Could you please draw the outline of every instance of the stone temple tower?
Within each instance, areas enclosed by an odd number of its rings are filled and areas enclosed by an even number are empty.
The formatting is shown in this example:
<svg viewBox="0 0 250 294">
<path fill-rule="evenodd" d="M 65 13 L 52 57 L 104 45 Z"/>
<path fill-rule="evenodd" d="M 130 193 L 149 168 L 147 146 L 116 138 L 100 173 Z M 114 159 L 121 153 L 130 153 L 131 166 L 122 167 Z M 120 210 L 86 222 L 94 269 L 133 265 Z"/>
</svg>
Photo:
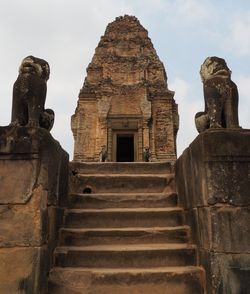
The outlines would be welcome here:
<svg viewBox="0 0 250 294">
<path fill-rule="evenodd" d="M 74 161 L 99 161 L 99 156 L 102 146 L 107 149 L 108 161 L 143 161 L 143 153 L 146 147 L 150 149 L 152 161 L 174 161 L 176 157 L 176 136 L 178 129 L 178 114 L 177 105 L 173 98 L 175 92 L 168 90 L 167 78 L 163 63 L 159 59 L 146 30 L 140 23 L 136 17 L 126 15 L 118 18 L 107 26 L 105 33 L 101 38 L 91 62 L 87 69 L 87 76 L 80 91 L 77 107 L 71 121 L 71 126 L 74 138 Z"/>
</svg>

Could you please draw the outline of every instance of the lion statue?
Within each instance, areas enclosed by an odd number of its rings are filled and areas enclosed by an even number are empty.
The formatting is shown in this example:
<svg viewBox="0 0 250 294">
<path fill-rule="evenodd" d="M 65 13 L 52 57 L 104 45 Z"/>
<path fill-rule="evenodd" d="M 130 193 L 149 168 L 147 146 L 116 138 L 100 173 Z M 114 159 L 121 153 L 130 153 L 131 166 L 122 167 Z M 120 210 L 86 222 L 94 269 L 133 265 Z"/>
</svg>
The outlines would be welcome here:
<svg viewBox="0 0 250 294">
<path fill-rule="evenodd" d="M 204 97 L 205 103 L 205 112 L 198 112 L 195 116 L 195 121 L 196 127 L 199 133 L 204 131 L 210 128 L 239 128 L 238 115 L 238 92 L 236 84 L 231 80 L 231 72 L 226 63 L 224 59 L 217 57 L 207 57 L 201 67 L 200 73 L 203 84 Z"/>
<path fill-rule="evenodd" d="M 11 121 L 11 126 L 18 126 L 41 127 L 47 129 L 49 132 L 53 126 L 54 120 L 54 114 L 53 110 L 49 109 L 44 109 L 45 102 L 47 89 L 47 80 L 49 79 L 50 71 L 49 64 L 44 60 L 33 56 L 29 56 L 24 58 L 19 68 L 19 74 L 17 79 L 14 84 L 13 89 L 12 114 Z"/>
</svg>

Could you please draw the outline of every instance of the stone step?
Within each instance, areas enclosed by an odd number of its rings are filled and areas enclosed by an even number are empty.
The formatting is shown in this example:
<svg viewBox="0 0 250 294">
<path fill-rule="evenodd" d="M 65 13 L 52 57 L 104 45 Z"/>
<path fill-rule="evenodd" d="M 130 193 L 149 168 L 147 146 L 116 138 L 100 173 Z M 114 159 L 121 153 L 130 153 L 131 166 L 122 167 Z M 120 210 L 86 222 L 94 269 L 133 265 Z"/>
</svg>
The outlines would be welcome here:
<svg viewBox="0 0 250 294">
<path fill-rule="evenodd" d="M 123 208 L 101 209 L 70 209 L 65 211 L 65 227 L 72 228 L 119 228 L 130 227 L 155 227 L 178 226 L 183 225 L 183 209 L 176 207 L 170 207 L 166 208 Z"/>
<path fill-rule="evenodd" d="M 134 174 L 125 175 L 119 174 L 92 174 L 94 175 L 88 174 L 84 175 L 80 174 L 74 177 L 74 183 L 72 186 L 72 193 L 83 193 L 87 191 L 89 193 L 138 193 L 136 192 L 143 193 L 152 193 L 175 192 L 175 187 L 174 178 L 173 174 L 167 175 L 142 174 L 138 175 Z"/>
<path fill-rule="evenodd" d="M 134 244 L 132 245 L 103 245 L 79 247 L 57 247 L 54 252 L 55 262 L 55 266 L 64 267 L 87 267 L 91 268 L 96 267 L 101 268 L 110 267 L 108 268 L 144 267 L 152 267 L 179 266 L 196 265 L 196 249 L 195 245 L 185 244 Z"/>
<path fill-rule="evenodd" d="M 64 228 L 60 230 L 60 246 L 81 246 L 96 245 L 100 244 L 104 245 L 113 244 L 129 244 L 170 243 L 187 243 L 189 238 L 190 232 L 190 228 L 187 226 L 181 226 L 177 227 L 164 227 L 142 228 L 124 228 L 116 229 L 118 228 L 102 229 L 70 229 Z"/>
<path fill-rule="evenodd" d="M 139 173 L 146 174 L 161 174 L 159 173 L 166 174 L 173 173 L 173 169 L 172 165 L 168 162 L 147 162 L 149 163 L 141 162 L 132 162 L 128 163 L 124 162 L 107 162 L 103 163 L 97 162 L 76 162 L 72 161 L 74 162 L 70 162 L 70 169 L 73 174 L 132 174 L 141 174 Z"/>
<path fill-rule="evenodd" d="M 174 294 L 201 294 L 205 293 L 205 276 L 204 271 L 201 267 L 188 266 L 183 267 L 176 267 L 144 268 L 130 269 L 132 268 L 106 269 L 98 269 L 94 268 L 90 269 L 86 268 L 53 268 L 50 273 L 49 286 L 49 294 L 74 294 L 78 293 L 99 294 Z"/>
<path fill-rule="evenodd" d="M 80 193 L 78 194 L 74 194 L 70 195 L 69 200 L 71 208 L 95 208 L 93 209 L 102 208 L 125 208 L 129 207 L 133 208 L 138 207 L 160 207 L 177 206 L 177 193 L 108 193 L 90 194 L 86 193 L 84 194 Z"/>
</svg>

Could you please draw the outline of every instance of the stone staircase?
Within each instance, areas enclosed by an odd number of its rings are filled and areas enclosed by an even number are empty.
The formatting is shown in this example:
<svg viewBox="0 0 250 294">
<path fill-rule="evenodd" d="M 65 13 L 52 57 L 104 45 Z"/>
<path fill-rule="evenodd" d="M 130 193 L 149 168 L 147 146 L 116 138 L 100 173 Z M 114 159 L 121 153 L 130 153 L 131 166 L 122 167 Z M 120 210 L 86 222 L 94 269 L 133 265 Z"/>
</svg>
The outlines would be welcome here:
<svg viewBox="0 0 250 294">
<path fill-rule="evenodd" d="M 60 231 L 59 243 L 54 253 L 54 268 L 50 271 L 49 288 L 49 293 L 54 294 L 114 294 L 190 294 L 196 294 L 205 293 L 205 281 L 203 269 L 197 266 L 196 247 L 190 243 L 190 228 L 184 224 L 184 214 L 182 208 L 178 207 L 173 173 L 170 164 L 166 163 L 72 163 L 71 191 L 69 207 L 65 210 L 64 221 L 64 226 Z"/>
</svg>

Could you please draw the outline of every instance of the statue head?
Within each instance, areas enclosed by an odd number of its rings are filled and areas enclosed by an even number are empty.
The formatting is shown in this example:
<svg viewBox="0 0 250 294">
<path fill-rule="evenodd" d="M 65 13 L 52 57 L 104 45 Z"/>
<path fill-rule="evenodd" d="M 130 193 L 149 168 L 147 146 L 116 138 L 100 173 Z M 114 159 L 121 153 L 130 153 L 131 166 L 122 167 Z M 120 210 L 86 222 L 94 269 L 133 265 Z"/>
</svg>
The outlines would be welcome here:
<svg viewBox="0 0 250 294">
<path fill-rule="evenodd" d="M 19 74 L 23 74 L 27 73 L 37 75 L 46 81 L 49 79 L 50 73 L 50 68 L 48 62 L 45 61 L 45 60 L 32 56 L 26 56 L 28 57 L 24 58 L 19 68 Z"/>
<path fill-rule="evenodd" d="M 203 82 L 212 78 L 216 77 L 227 78 L 231 78 L 231 72 L 226 63 L 224 59 L 218 57 L 212 56 L 214 57 L 207 57 L 204 62 L 201 66 L 200 73 L 201 78 Z"/>
</svg>

